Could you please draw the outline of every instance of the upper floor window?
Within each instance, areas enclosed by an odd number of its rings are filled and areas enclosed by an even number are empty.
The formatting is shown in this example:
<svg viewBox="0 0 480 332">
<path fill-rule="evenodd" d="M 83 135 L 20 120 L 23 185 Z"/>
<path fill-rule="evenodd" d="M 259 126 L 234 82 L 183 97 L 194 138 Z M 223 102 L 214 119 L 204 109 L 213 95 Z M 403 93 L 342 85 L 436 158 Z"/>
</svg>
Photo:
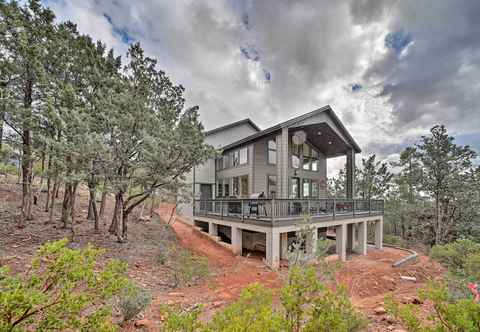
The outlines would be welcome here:
<svg viewBox="0 0 480 332">
<path fill-rule="evenodd" d="M 248 162 L 248 148 L 246 147 L 239 150 L 239 164 L 242 165 L 247 164 Z"/>
<path fill-rule="evenodd" d="M 303 170 L 314 171 L 318 171 L 319 165 L 319 153 L 312 147 L 308 144 L 304 143 L 306 144 L 303 144 L 302 162 L 303 160 L 302 166 Z"/>
<path fill-rule="evenodd" d="M 240 159 L 239 155 L 239 151 L 237 150 L 232 153 L 232 163 L 233 167 L 235 167 L 239 165 L 239 159 Z"/>
<path fill-rule="evenodd" d="M 300 145 L 293 144 L 293 142 L 292 141 L 291 149 L 292 153 L 291 154 L 291 164 L 292 168 L 299 169 L 300 167 L 300 162 L 301 152 L 302 146 Z"/>
<path fill-rule="evenodd" d="M 267 148 L 267 160 L 269 164 L 276 164 L 277 160 L 277 145 L 275 140 L 273 139 L 269 140 L 268 139 Z"/>
<path fill-rule="evenodd" d="M 318 171 L 319 167 L 319 154 L 316 150 L 312 149 L 311 166 L 311 170 L 314 171 Z"/>
</svg>

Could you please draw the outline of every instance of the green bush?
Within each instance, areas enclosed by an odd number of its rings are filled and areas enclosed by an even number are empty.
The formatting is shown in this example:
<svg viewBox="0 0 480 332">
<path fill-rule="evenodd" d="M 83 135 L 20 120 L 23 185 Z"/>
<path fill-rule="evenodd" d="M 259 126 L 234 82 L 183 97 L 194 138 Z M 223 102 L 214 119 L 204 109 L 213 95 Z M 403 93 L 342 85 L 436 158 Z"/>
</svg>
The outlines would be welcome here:
<svg viewBox="0 0 480 332">
<path fill-rule="evenodd" d="M 162 331 L 167 332 L 192 332 L 201 331 L 205 327 L 199 319 L 200 311 L 200 307 L 193 308 L 192 310 L 182 311 L 177 308 L 172 308 L 165 305 L 160 308 L 161 313 L 165 320 Z"/>
<path fill-rule="evenodd" d="M 480 255 L 480 243 L 478 243 L 468 239 L 460 239 L 445 245 L 437 245 L 432 248 L 431 255 L 432 258 L 438 261 L 443 265 L 448 268 L 448 271 L 458 276 L 467 277 L 465 268 L 472 255 L 473 256 Z"/>
<path fill-rule="evenodd" d="M 8 174 L 12 175 L 16 175 L 18 174 L 18 170 L 16 166 L 12 164 L 2 163 L 0 163 L 0 175 Z"/>
<path fill-rule="evenodd" d="M 163 327 L 164 331 L 173 332 L 212 332 L 223 331 L 227 332 L 248 331 L 256 332 L 273 331 L 283 331 L 287 332 L 302 331 L 349 332 L 358 330 L 366 326 L 366 320 L 358 313 L 354 309 L 344 291 L 331 291 L 319 281 L 313 267 L 305 269 L 298 266 L 291 269 L 288 282 L 281 290 L 281 309 L 275 310 L 272 304 L 272 292 L 259 284 L 252 284 L 243 290 L 239 299 L 216 314 L 209 323 L 203 324 L 198 319 L 200 313 L 199 309 L 184 312 L 165 307 L 161 310 L 165 319 Z"/>
<path fill-rule="evenodd" d="M 112 331 L 116 329 L 111 320 L 111 308 L 106 304 L 123 289 L 129 286 L 130 282 L 126 276 L 126 264 L 111 260 L 102 267 L 97 264 L 97 259 L 104 251 L 88 246 L 84 249 L 76 250 L 67 247 L 67 239 L 44 244 L 37 252 L 27 273 L 14 275 L 5 268 L 0 268 L 0 331 L 60 331 L 64 330 L 75 331 Z"/>
<path fill-rule="evenodd" d="M 136 285 L 131 284 L 133 286 L 123 289 L 119 296 L 119 307 L 123 315 L 124 321 L 128 321 L 133 319 L 150 304 L 151 300 L 151 295 L 149 291 Z"/>
<path fill-rule="evenodd" d="M 420 291 L 420 298 L 423 302 L 427 300 L 432 303 L 434 309 L 431 314 L 423 318 L 419 311 L 418 307 L 412 304 L 402 305 L 394 301 L 392 297 L 386 298 L 385 303 L 387 311 L 406 327 L 408 331 L 417 332 L 451 331 L 474 332 L 480 331 L 480 305 L 472 299 L 463 299 L 451 301 L 446 283 L 433 282 L 428 284 L 426 288 Z"/>
</svg>

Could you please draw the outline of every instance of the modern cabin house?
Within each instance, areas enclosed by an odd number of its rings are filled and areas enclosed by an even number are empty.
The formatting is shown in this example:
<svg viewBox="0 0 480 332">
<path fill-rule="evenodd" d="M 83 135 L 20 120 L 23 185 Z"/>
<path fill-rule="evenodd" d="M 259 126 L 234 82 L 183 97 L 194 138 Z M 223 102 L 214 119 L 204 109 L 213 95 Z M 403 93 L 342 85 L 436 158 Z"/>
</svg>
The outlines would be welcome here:
<svg viewBox="0 0 480 332">
<path fill-rule="evenodd" d="M 209 234 L 214 239 L 224 242 L 238 255 L 244 250 L 263 251 L 268 265 L 274 268 L 278 267 L 280 259 L 286 258 L 289 242 L 294 240 L 296 231 L 303 226 L 306 220 L 314 230 L 314 239 L 326 235 L 328 229 L 335 229 L 336 251 L 341 259 L 345 260 L 348 252 L 354 250 L 361 254 L 367 254 L 367 226 L 372 225 L 375 230 L 375 247 L 382 249 L 383 215 L 383 200 L 358 200 L 353 198 L 354 184 L 355 154 L 362 151 L 329 105 L 297 117 L 261 131 L 249 118 L 206 132 L 206 141 L 223 152 L 219 158 L 210 160 L 192 170 L 190 179 L 192 183 L 193 203 L 182 208 L 180 213 L 193 224 Z M 327 159 L 346 155 L 347 175 L 346 198 L 335 198 L 327 196 Z"/>
</svg>

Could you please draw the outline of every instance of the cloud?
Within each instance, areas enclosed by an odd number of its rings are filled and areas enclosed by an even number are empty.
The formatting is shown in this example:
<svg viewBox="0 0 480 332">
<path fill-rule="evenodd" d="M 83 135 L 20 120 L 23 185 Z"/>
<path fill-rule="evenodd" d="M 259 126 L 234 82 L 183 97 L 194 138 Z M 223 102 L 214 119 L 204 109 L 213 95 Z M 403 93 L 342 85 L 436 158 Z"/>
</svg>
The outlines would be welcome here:
<svg viewBox="0 0 480 332">
<path fill-rule="evenodd" d="M 330 1 L 248 0 L 200 1 L 188 0 L 166 1 L 159 0 L 129 1 L 67 0 L 51 0 L 47 3 L 54 9 L 60 20 L 69 19 L 77 23 L 80 30 L 102 40 L 123 55 L 132 40 L 140 41 L 148 54 L 158 59 L 159 66 L 175 81 L 185 86 L 188 104 L 199 104 L 202 120 L 208 129 L 248 116 L 264 128 L 327 104 L 332 106 L 366 153 L 376 152 L 386 158 L 393 155 L 438 123 L 446 124 L 450 131 L 465 138 L 465 144 L 480 134 L 480 38 L 480 2 L 472 0 L 459 3 L 455 1 L 371 0 Z"/>
</svg>

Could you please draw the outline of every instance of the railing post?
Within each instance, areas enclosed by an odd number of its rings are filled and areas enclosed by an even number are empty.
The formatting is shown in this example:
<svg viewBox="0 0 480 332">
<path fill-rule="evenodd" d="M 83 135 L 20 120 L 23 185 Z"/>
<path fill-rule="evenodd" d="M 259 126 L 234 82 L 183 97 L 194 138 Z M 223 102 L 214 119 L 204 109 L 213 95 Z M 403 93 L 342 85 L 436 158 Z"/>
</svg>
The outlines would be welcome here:
<svg viewBox="0 0 480 332">
<path fill-rule="evenodd" d="M 196 213 L 195 209 L 196 211 L 196 201 L 194 198 L 193 203 L 193 215 L 194 217 Z"/>
<path fill-rule="evenodd" d="M 223 219 L 223 200 L 221 200 L 220 203 L 221 217 L 222 221 Z"/>
<path fill-rule="evenodd" d="M 275 204 L 275 200 L 273 197 L 270 202 L 271 204 L 271 218 L 272 226 L 275 218 L 274 219 L 275 212 L 274 214 L 275 209 L 274 211 Z"/>
<path fill-rule="evenodd" d="M 355 199 L 352 199 L 352 208 L 353 206 L 352 211 L 353 209 L 352 213 L 355 218 Z"/>
<path fill-rule="evenodd" d="M 369 199 L 369 216 L 371 216 L 371 199 Z"/>
<path fill-rule="evenodd" d="M 333 218 L 335 221 L 336 215 L 336 199 L 333 199 Z"/>
<path fill-rule="evenodd" d="M 307 215 L 310 216 L 311 214 L 311 202 L 309 198 L 307 201 Z"/>
</svg>

